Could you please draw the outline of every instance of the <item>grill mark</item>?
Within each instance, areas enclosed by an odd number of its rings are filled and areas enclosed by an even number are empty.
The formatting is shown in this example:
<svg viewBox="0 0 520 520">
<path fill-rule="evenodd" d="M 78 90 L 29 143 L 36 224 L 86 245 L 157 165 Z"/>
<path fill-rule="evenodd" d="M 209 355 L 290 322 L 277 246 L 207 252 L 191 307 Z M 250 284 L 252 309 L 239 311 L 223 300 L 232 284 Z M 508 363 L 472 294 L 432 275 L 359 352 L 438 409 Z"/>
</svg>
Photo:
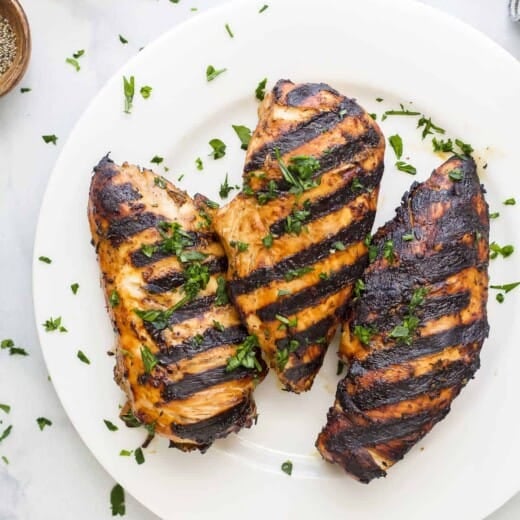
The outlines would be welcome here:
<svg viewBox="0 0 520 520">
<path fill-rule="evenodd" d="M 327 84 L 323 83 L 305 83 L 296 87 L 287 94 L 286 99 L 286 104 L 289 106 L 297 107 L 303 104 L 304 101 L 310 97 L 315 96 L 321 91 L 325 91 L 339 97 L 340 96 L 339 92 L 334 89 Z"/>
<path fill-rule="evenodd" d="M 203 352 L 225 345 L 236 345 L 241 343 L 247 338 L 247 332 L 245 328 L 241 326 L 233 326 L 220 331 L 212 328 L 205 331 L 202 335 L 202 341 L 199 343 L 187 340 L 180 344 L 164 348 L 155 356 L 161 366 L 167 366 L 185 359 L 189 359 Z"/>
<path fill-rule="evenodd" d="M 183 400 L 197 393 L 198 392 L 229 381 L 238 380 L 252 377 L 253 371 L 241 367 L 231 372 L 226 371 L 226 366 L 221 366 L 196 374 L 186 374 L 180 381 L 166 384 L 161 392 L 161 396 L 165 403 L 176 400 Z"/>
<path fill-rule="evenodd" d="M 368 324 L 372 326 L 377 330 L 381 332 L 387 332 L 397 325 L 401 323 L 405 315 L 408 311 L 408 304 L 412 294 L 401 294 L 397 300 L 392 300 L 388 297 L 385 298 L 386 306 L 379 302 L 379 292 L 365 292 L 363 299 L 359 301 L 356 307 L 356 324 Z M 465 292 L 427 298 L 415 312 L 420 319 L 422 324 L 443 316 L 459 313 L 469 305 L 471 294 L 466 290 Z M 403 295 L 407 303 L 403 305 Z"/>
<path fill-rule="evenodd" d="M 349 283 L 358 278 L 362 273 L 366 264 L 366 257 L 363 257 L 352 265 L 348 265 L 336 272 L 326 280 L 321 280 L 317 283 L 297 293 L 265 306 L 257 311 L 258 317 L 263 321 L 271 321 L 276 319 L 276 315 L 293 315 L 305 309 L 316 305 L 322 300 L 344 288 Z"/>
<path fill-rule="evenodd" d="M 330 328 L 333 327 L 336 321 L 333 317 L 327 316 L 309 327 L 296 333 L 290 337 L 285 337 L 276 341 L 277 350 L 282 350 L 288 347 L 290 340 L 297 340 L 300 345 L 314 345 L 321 338 L 326 337 Z"/>
<path fill-rule="evenodd" d="M 352 116 L 358 116 L 364 113 L 360 106 L 352 99 L 344 98 L 339 104 L 335 110 L 319 114 L 309 120 L 299 124 L 294 128 L 283 134 L 273 141 L 266 144 L 253 154 L 245 166 L 244 171 L 246 173 L 260 169 L 269 155 L 273 154 L 277 147 L 281 156 L 291 151 L 312 140 L 323 133 L 330 130 L 339 124 L 345 117 Z M 338 114 L 344 110 L 347 114 L 343 117 Z"/>
<path fill-rule="evenodd" d="M 369 388 L 360 390 L 349 397 L 357 407 L 363 411 L 371 410 L 385 405 L 394 404 L 426 394 L 435 395 L 441 390 L 454 387 L 458 393 L 467 380 L 471 379 L 480 366 L 478 355 L 470 364 L 462 360 L 455 361 L 446 367 L 414 378 L 393 382 L 377 382 Z M 337 397 L 342 407 L 342 401 L 346 395 L 345 390 L 338 392 Z"/>
<path fill-rule="evenodd" d="M 111 242 L 112 246 L 117 247 L 126 239 L 152 227 L 156 227 L 158 223 L 165 220 L 163 216 L 148 212 L 143 212 L 143 213 L 136 215 L 125 217 L 111 222 L 106 236 Z"/>
<path fill-rule="evenodd" d="M 429 336 L 420 337 L 414 340 L 411 345 L 396 345 L 390 348 L 378 350 L 371 353 L 363 362 L 355 361 L 352 363 L 351 370 L 352 375 L 362 374 L 364 370 L 369 370 L 387 367 L 399 363 L 403 363 L 424 356 L 440 352 L 449 346 L 462 345 L 466 345 L 477 342 L 482 342 L 487 337 L 489 330 L 489 326 L 486 319 L 478 320 L 466 325 L 460 325 L 453 327 L 448 330 Z"/>
<path fill-rule="evenodd" d="M 389 421 L 374 423 L 367 426 L 355 427 L 351 427 L 332 434 L 324 440 L 329 451 L 342 453 L 347 450 L 354 450 L 365 447 L 372 447 L 412 435 L 420 435 L 421 437 L 427 432 L 420 429 L 428 428 L 428 431 L 436 423 L 443 419 L 449 411 L 449 406 L 441 409 L 430 410 L 409 416 L 404 416 L 398 419 L 393 419 Z M 409 448 L 414 444 L 410 444 Z"/>
<path fill-rule="evenodd" d="M 238 430 L 247 424 L 251 419 L 255 409 L 250 399 L 244 399 L 236 405 L 212 417 L 190 424 L 171 424 L 171 431 L 176 435 L 182 438 L 188 438 L 200 444 L 212 443 L 216 439 L 226 435 L 229 430 Z"/>
<path fill-rule="evenodd" d="M 281 261 L 276 265 L 266 268 L 261 268 L 257 269 L 245 277 L 233 280 L 228 283 L 228 287 L 233 298 L 250 292 L 273 281 L 283 279 L 287 271 L 300 268 L 311 265 L 321 260 L 330 255 L 330 250 L 333 244 L 338 241 L 351 244 L 363 240 L 366 236 L 372 227 L 375 214 L 374 212 L 367 212 L 364 218 L 342 229 L 336 234 L 301 251 Z"/>
<path fill-rule="evenodd" d="M 322 365 L 325 353 L 325 346 L 320 354 L 320 355 L 311 361 L 307 363 L 297 365 L 284 370 L 283 374 L 285 379 L 293 383 L 295 383 L 300 380 L 315 375 Z"/>
<path fill-rule="evenodd" d="M 131 264 L 135 267 L 143 267 L 154 263 L 162 259 L 174 256 L 174 253 L 161 251 L 160 249 L 156 251 L 149 257 L 144 254 L 140 248 L 139 250 L 133 251 L 130 255 Z M 217 242 L 218 239 L 215 233 L 203 233 L 190 231 L 188 233 L 193 242 L 193 247 L 198 247 L 213 242 Z M 159 247 L 162 241 L 158 241 L 151 245 Z M 158 221 L 160 222 L 166 220 L 163 219 Z"/>
<path fill-rule="evenodd" d="M 163 276 L 152 280 L 145 285 L 145 289 L 152 294 L 158 294 L 170 291 L 184 284 L 185 280 L 184 273 L 177 271 L 172 271 Z M 228 265 L 226 257 L 221 257 L 210 260 L 212 261 L 203 263 L 204 266 L 208 267 L 210 275 L 225 272 Z"/>
<path fill-rule="evenodd" d="M 384 169 L 384 165 L 380 163 L 374 172 L 370 172 L 370 175 L 361 175 L 362 170 L 359 167 L 360 175 L 353 177 L 351 181 L 334 192 L 326 196 L 312 202 L 309 208 L 310 214 L 308 218 L 304 220 L 304 223 L 315 221 L 325 216 L 335 212 L 343 208 L 368 190 L 376 187 L 379 183 Z M 273 223 L 270 227 L 270 232 L 277 237 L 286 234 L 285 224 L 287 219 L 285 217 Z M 352 190 L 352 184 L 356 178 L 364 187 L 357 190 Z"/>
<path fill-rule="evenodd" d="M 127 182 L 120 184 L 107 184 L 99 191 L 99 201 L 104 210 L 108 214 L 118 214 L 120 204 L 137 200 L 142 198 L 141 194 L 133 187 L 131 183 Z"/>
</svg>

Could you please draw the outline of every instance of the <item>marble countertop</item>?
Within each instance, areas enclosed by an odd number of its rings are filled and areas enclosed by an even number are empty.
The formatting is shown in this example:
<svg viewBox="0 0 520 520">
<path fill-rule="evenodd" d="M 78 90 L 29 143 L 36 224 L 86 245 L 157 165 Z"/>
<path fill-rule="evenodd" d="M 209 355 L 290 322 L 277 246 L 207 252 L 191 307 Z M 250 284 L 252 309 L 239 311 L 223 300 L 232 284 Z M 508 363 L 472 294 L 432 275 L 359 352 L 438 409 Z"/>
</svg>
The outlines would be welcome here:
<svg viewBox="0 0 520 520">
<path fill-rule="evenodd" d="M 33 54 L 29 69 L 20 86 L 33 89 L 23 94 L 17 89 L 0 100 L 0 155 L 3 164 L 0 175 L 0 273 L 2 288 L 0 295 L 0 339 L 10 338 L 29 353 L 29 357 L 9 356 L 5 350 L 0 352 L 0 402 L 12 406 L 9 415 L 0 412 L 0 433 L 11 424 L 12 434 L 0 443 L 0 456 L 8 460 L 0 459 L 0 520 L 110 519 L 109 494 L 114 482 L 100 466 L 80 439 L 63 410 L 48 377 L 39 346 L 33 317 L 31 291 L 31 270 L 33 241 L 39 208 L 47 181 L 62 146 L 76 121 L 89 102 L 110 76 L 142 47 L 170 28 L 220 2 L 216 0 L 182 0 L 178 3 L 162 0 L 22 0 L 31 24 L 33 40 Z M 506 0 L 422 0 L 466 21 L 491 37 L 520 60 L 520 23 L 515 25 L 507 19 Z M 511 520 L 520 518 L 520 494 L 489 518 L 493 520 Z M 127 495 L 127 519 L 151 520 L 157 518 Z M 79 74 L 64 60 L 77 49 L 86 49 Z M 52 426 L 40 431 L 36 420 L 39 416 L 52 420 Z M 41 137 L 44 133 L 58 135 L 57 145 L 45 144 Z M 129 40 L 128 46 L 120 43 L 119 33 Z"/>
</svg>

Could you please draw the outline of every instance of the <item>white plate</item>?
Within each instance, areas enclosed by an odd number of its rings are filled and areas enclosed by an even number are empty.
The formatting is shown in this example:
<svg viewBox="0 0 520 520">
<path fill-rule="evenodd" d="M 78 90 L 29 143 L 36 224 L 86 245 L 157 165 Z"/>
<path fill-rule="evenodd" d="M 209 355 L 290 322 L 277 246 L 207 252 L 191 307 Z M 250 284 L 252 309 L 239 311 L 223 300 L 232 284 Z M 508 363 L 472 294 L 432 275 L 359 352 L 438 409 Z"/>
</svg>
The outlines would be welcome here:
<svg viewBox="0 0 520 520">
<path fill-rule="evenodd" d="M 500 306 L 491 293 L 489 308 L 492 331 L 482 353 L 482 368 L 456 402 L 450 415 L 383 479 L 364 486 L 345 476 L 341 470 L 322 462 L 313 445 L 332 402 L 336 384 L 334 347 L 311 392 L 301 396 L 280 392 L 271 376 L 256 391 L 260 414 L 257 426 L 218 443 L 204 456 L 169 450 L 164 440 L 157 438 L 146 451 L 146 463 L 138 467 L 133 458 L 119 456 L 120 450 L 137 448 L 145 432 L 125 429 L 116 417 L 123 397 L 112 379 L 113 358 L 106 356 L 114 337 L 104 307 L 97 265 L 88 230 L 86 208 L 92 166 L 109 150 L 115 162 L 126 160 L 147 166 L 155 154 L 166 159 L 156 170 L 171 179 L 186 174 L 180 185 L 193 194 L 199 190 L 216 200 L 226 171 L 232 183 L 239 182 L 244 155 L 231 124 L 255 125 L 257 104 L 253 95 L 257 82 L 267 76 L 271 87 L 277 78 L 327 82 L 380 116 L 384 110 L 409 102 L 448 132 L 473 144 L 480 164 L 490 163 L 482 173 L 492 211 L 501 211 L 500 218 L 492 222 L 492 240 L 520 245 L 516 207 L 501 205 L 506 198 L 520 195 L 518 176 L 520 66 L 510 56 L 476 31 L 430 8 L 404 0 L 278 0 L 260 15 L 257 2 L 239 2 L 208 12 L 160 38 L 128 63 L 102 90 L 76 126 L 56 166 L 42 206 L 34 254 L 51 256 L 53 264 L 34 263 L 34 300 L 41 343 L 52 380 L 70 418 L 87 445 L 112 476 L 145 505 L 163 518 L 200 518 L 204 513 L 216 518 L 262 518 L 274 511 L 277 518 L 311 518 L 319 511 L 324 518 L 375 519 L 483 518 L 520 489 L 518 396 L 520 392 L 517 307 L 519 294 L 511 293 Z M 382 124 L 387 137 L 399 131 L 405 143 L 405 157 L 420 169 L 416 178 L 394 170 L 394 154 L 389 148 L 377 224 L 389 218 L 412 180 L 423 180 L 442 160 L 431 152 L 430 136 L 423 142 L 416 127 L 417 118 L 390 117 Z M 132 115 L 123 114 L 122 76 L 135 75 L 137 85 L 152 85 L 153 93 L 147 101 L 136 93 Z M 491 278 L 494 283 L 514 282 L 519 272 L 519 254 L 492 261 Z M 228 144 L 227 157 L 216 161 L 209 157 L 208 141 L 217 136 Z M 46 333 L 40 324 L 51 316 L 62 316 L 69 333 Z M 205 71 L 208 64 L 229 69 L 211 83 L 206 82 Z M 295 463 L 292 478 L 280 472 L 280 464 L 289 458 Z M 120 431 L 111 434 L 101 420 L 107 418 L 120 425 Z M 79 347 L 91 358 L 89 367 L 75 357 Z M 195 158 L 202 157 L 206 168 L 200 173 L 195 167 Z M 223 27 L 228 22 L 236 35 L 232 40 Z M 75 281 L 81 286 L 74 297 L 69 287 Z"/>
</svg>

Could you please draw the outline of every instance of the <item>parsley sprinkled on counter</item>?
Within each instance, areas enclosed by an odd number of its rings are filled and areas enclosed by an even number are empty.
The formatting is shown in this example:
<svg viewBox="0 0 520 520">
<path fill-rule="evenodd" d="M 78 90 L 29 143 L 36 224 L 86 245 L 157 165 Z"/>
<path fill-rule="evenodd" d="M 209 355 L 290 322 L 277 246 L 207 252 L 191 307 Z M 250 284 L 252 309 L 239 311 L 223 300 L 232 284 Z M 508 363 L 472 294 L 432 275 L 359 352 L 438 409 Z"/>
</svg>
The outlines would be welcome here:
<svg viewBox="0 0 520 520">
<path fill-rule="evenodd" d="M 502 203 L 505 205 L 516 205 L 516 201 L 515 198 L 509 198 Z"/>
<path fill-rule="evenodd" d="M 417 170 L 414 166 L 403 161 L 397 161 L 395 165 L 398 170 L 411 175 L 416 175 L 417 171 Z"/>
<path fill-rule="evenodd" d="M 51 264 L 52 262 L 52 260 L 48 257 L 45 256 L 41 256 L 37 259 L 40 261 L 44 263 Z"/>
<path fill-rule="evenodd" d="M 216 138 L 209 140 L 209 144 L 213 150 L 213 152 L 209 155 L 211 156 L 216 160 L 221 158 L 225 156 L 226 154 L 226 144 L 221 140 L 217 138 Z"/>
<path fill-rule="evenodd" d="M 119 452 L 119 456 L 121 456 L 128 457 L 132 455 L 132 450 L 127 450 L 123 449 Z"/>
<path fill-rule="evenodd" d="M 123 45 L 128 44 L 128 40 L 120 34 L 119 35 L 119 40 Z"/>
<path fill-rule="evenodd" d="M 145 85 L 140 88 L 140 93 L 143 98 L 144 99 L 148 99 L 151 95 L 153 89 L 151 86 Z"/>
<path fill-rule="evenodd" d="M 230 26 L 227 22 L 225 25 L 225 28 L 228 34 L 231 38 L 234 38 L 234 34 L 230 27 Z"/>
<path fill-rule="evenodd" d="M 64 61 L 74 67 L 77 72 L 79 72 L 81 68 L 79 63 L 77 59 L 71 58 L 69 57 Z"/>
<path fill-rule="evenodd" d="M 72 283 L 70 287 L 73 294 L 76 295 L 80 287 L 78 283 Z"/>
<path fill-rule="evenodd" d="M 124 113 L 130 114 L 132 109 L 133 104 L 133 100 L 135 93 L 135 80 L 134 76 L 127 78 L 123 75 L 123 91 L 125 100 L 124 109 Z"/>
<path fill-rule="evenodd" d="M 212 81 L 221 74 L 228 70 L 225 68 L 221 69 L 217 69 L 212 65 L 208 65 L 206 71 L 206 78 L 208 82 Z"/>
<path fill-rule="evenodd" d="M 242 367 L 250 369 L 254 369 L 260 372 L 263 369 L 257 359 L 255 349 L 259 347 L 258 339 L 256 335 L 249 335 L 242 344 L 237 347 L 236 354 L 227 360 L 226 372 L 230 372 L 239 368 Z"/>
<path fill-rule="evenodd" d="M 42 137 L 43 141 L 47 144 L 51 143 L 55 145 L 57 144 L 58 137 L 56 135 L 52 134 L 50 135 L 42 135 Z"/>
<path fill-rule="evenodd" d="M 110 497 L 112 516 L 123 516 L 126 514 L 125 497 L 124 489 L 118 483 L 111 489 Z"/>
<path fill-rule="evenodd" d="M 397 159 L 401 159 L 403 152 L 403 142 L 401 137 L 397 134 L 396 135 L 390 136 L 388 140 L 392 148 L 393 149 Z"/>
<path fill-rule="evenodd" d="M 463 156 L 464 155 L 471 155 L 474 151 L 473 147 L 467 143 L 465 143 L 461 140 L 459 139 L 455 139 L 455 143 L 456 145 L 460 150 Z"/>
<path fill-rule="evenodd" d="M 267 82 L 267 78 L 265 78 L 259 82 L 255 90 L 255 96 L 257 100 L 261 101 L 264 99 L 265 95 L 266 86 Z"/>
<path fill-rule="evenodd" d="M 118 427 L 111 422 L 111 421 L 104 419 L 103 421 L 108 430 L 112 432 L 117 431 L 118 431 Z"/>
<path fill-rule="evenodd" d="M 43 431 L 45 427 L 50 426 L 52 425 L 52 421 L 44 417 L 40 417 L 36 419 L 36 421 L 40 430 Z"/>
<path fill-rule="evenodd" d="M 150 373 L 157 364 L 158 362 L 154 354 L 150 350 L 147 346 L 143 345 L 140 350 L 143 363 L 146 373 Z"/>
<path fill-rule="evenodd" d="M 62 324 L 62 318 L 58 317 L 54 319 L 51 316 L 49 319 L 45 321 L 43 325 L 45 329 L 45 331 L 50 332 L 54 331 L 59 330 L 59 332 L 67 332 L 67 330 Z"/>
<path fill-rule="evenodd" d="M 78 350 L 77 355 L 78 359 L 84 363 L 90 365 L 90 361 L 88 357 L 80 350 Z"/>
<path fill-rule="evenodd" d="M 443 139 L 438 140 L 434 137 L 432 140 L 433 151 L 436 152 L 453 152 L 453 143 L 451 139 L 445 140 L 441 140 Z"/>
<path fill-rule="evenodd" d="M 293 463 L 289 460 L 288 460 L 281 464 L 281 470 L 285 473 L 290 476 L 292 475 L 293 467 Z"/>
<path fill-rule="evenodd" d="M 232 127 L 240 140 L 241 144 L 241 149 L 246 150 L 247 150 L 249 143 L 251 139 L 251 131 L 248 127 L 241 125 L 232 125 Z"/>
<path fill-rule="evenodd" d="M 513 290 L 517 287 L 520 286 L 520 282 L 515 282 L 513 283 L 501 285 L 490 285 L 490 288 L 493 289 L 500 291 L 504 291 L 503 292 L 499 292 L 496 296 L 496 298 L 499 303 L 503 303 L 505 298 L 504 293 L 507 294 L 508 293 Z"/>
</svg>

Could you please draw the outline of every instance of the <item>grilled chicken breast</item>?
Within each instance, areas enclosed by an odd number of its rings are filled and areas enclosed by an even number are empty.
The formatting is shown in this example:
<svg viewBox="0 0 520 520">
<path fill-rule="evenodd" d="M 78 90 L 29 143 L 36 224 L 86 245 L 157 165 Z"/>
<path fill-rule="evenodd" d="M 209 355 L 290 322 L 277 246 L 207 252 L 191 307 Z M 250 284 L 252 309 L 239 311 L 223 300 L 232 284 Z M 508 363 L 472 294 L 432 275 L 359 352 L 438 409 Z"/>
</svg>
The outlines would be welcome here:
<svg viewBox="0 0 520 520">
<path fill-rule="evenodd" d="M 380 180 L 383 172 L 384 139 L 376 123 L 354 100 L 347 98 L 325 84 L 298 84 L 281 79 L 259 107 L 259 122 L 250 142 L 245 162 L 243 191 L 230 203 L 216 212 L 214 228 L 222 241 L 229 261 L 228 284 L 231 297 L 250 333 L 257 337 L 264 354 L 286 389 L 297 393 L 310 388 L 351 295 L 354 282 L 361 274 L 367 263 L 367 247 L 363 241 L 373 226 Z"/>
<path fill-rule="evenodd" d="M 106 157 L 95 168 L 91 186 L 88 213 L 92 235 L 102 273 L 102 281 L 117 339 L 115 379 L 128 397 L 126 414 L 171 440 L 171 444 L 183 450 L 198 449 L 204 451 L 216 439 L 250 425 L 257 414 L 252 394 L 255 384 L 264 377 L 266 368 L 260 358 L 260 352 L 241 324 L 237 313 L 227 300 L 224 275 L 227 268 L 227 259 L 210 226 L 210 222 L 203 208 L 196 206 L 189 196 L 150 171 L 126 164 L 118 166 Z"/>
<path fill-rule="evenodd" d="M 451 403 L 479 367 L 479 352 L 489 330 L 486 312 L 488 279 L 489 231 L 488 209 L 473 159 L 453 157 L 437 169 L 425 183 L 413 185 L 405 195 L 394 219 L 378 230 L 371 244 L 374 258 L 357 287 L 358 297 L 354 302 L 342 336 L 340 356 L 349 366 L 349 373 L 338 385 L 335 404 L 328 413 L 328 421 L 317 441 L 317 448 L 327 461 L 340 464 L 349 473 L 363 482 L 386 475 L 386 470 L 396 462 L 449 412 Z"/>
</svg>

